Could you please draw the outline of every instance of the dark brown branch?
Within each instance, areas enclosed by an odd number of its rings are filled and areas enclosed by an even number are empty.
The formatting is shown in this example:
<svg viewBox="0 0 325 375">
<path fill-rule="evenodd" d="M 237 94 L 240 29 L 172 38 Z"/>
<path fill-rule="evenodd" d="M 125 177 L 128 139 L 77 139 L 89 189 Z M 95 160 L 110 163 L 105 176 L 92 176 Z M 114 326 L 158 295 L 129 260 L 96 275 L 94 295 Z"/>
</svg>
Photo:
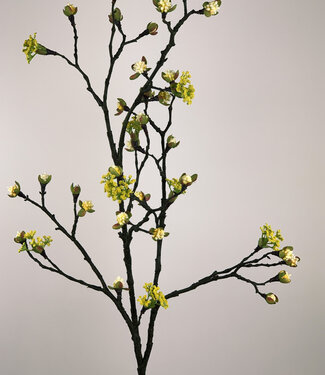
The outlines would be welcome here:
<svg viewBox="0 0 325 375">
<path fill-rule="evenodd" d="M 83 247 L 76 238 L 69 234 L 67 230 L 62 226 L 56 218 L 55 215 L 50 212 L 47 208 L 42 206 L 36 202 L 29 198 L 28 194 L 24 200 L 28 202 L 29 202 L 43 211 L 56 225 L 57 229 L 61 231 L 64 235 L 72 241 L 82 254 L 84 258 L 97 277 L 101 283 L 103 287 L 104 290 L 108 292 L 109 295 L 111 295 L 111 299 L 114 299 L 115 297 L 108 289 L 107 285 L 102 275 L 95 265 L 92 261 L 86 250 Z"/>
<path fill-rule="evenodd" d="M 64 277 L 69 280 L 87 287 L 88 288 L 98 291 L 103 292 L 103 290 L 101 287 L 91 284 L 80 279 L 77 279 L 69 275 L 64 272 L 55 264 L 50 260 L 48 256 L 46 256 L 46 258 L 53 267 L 54 268 L 44 265 L 42 262 L 32 255 L 30 251 L 27 251 L 27 253 L 32 260 L 36 263 L 42 268 L 58 274 Z"/>
</svg>

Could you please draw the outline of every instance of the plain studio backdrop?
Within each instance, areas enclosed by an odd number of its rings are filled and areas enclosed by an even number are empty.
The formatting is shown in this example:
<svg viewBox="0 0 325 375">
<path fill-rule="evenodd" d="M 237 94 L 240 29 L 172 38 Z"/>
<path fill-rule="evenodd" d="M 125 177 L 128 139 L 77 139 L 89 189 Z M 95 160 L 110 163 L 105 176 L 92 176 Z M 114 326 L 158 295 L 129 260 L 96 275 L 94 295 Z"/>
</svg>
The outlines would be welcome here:
<svg viewBox="0 0 325 375">
<path fill-rule="evenodd" d="M 147 375 L 178 374 L 286 374 L 291 375 L 322 374 L 324 366 L 324 176 L 324 22 L 325 6 L 323 0 L 245 0 L 227 0 L 216 17 L 193 16 L 183 28 L 164 68 L 191 71 L 196 97 L 190 107 L 178 99 L 171 134 L 181 141 L 180 146 L 169 154 L 168 177 L 177 177 L 183 172 L 199 174 L 199 179 L 169 210 L 166 230 L 172 234 L 164 242 L 160 286 L 164 293 L 184 287 L 215 270 L 231 266 L 252 251 L 260 234 L 259 227 L 266 222 L 276 229 L 281 228 L 286 244 L 292 244 L 302 260 L 297 268 L 287 270 L 293 275 L 291 284 L 271 284 L 261 290 L 276 293 L 281 301 L 275 306 L 267 305 L 249 285 L 232 279 L 210 284 L 171 300 L 169 310 L 160 311 Z M 54 240 L 47 253 L 67 272 L 92 282 L 96 281 L 77 251 L 39 210 L 20 199 L 8 199 L 6 188 L 17 180 L 26 194 L 39 200 L 37 175 L 46 171 L 53 175 L 46 198 L 49 209 L 70 229 L 73 219 L 70 183 L 81 184 L 81 200 L 93 200 L 96 212 L 80 219 L 78 236 L 110 284 L 118 274 L 125 279 L 120 240 L 111 227 L 115 222 L 116 204 L 105 196 L 100 180 L 111 162 L 102 113 L 88 92 L 80 75 L 59 58 L 38 56 L 28 65 L 22 50 L 22 42 L 36 31 L 38 42 L 73 58 L 73 34 L 68 20 L 62 13 L 65 2 L 45 0 L 1 1 L 1 102 L 1 209 L 2 247 L 0 279 L 1 307 L 0 372 L 4 375 L 79 375 L 136 374 L 136 364 L 129 332 L 112 303 L 102 295 L 41 269 L 24 254 L 12 240 L 18 230 L 37 230 L 38 235 L 49 234 Z M 80 64 L 89 75 L 95 90 L 101 95 L 108 66 L 108 43 L 111 25 L 108 21 L 109 1 L 78 0 L 76 22 L 78 27 Z M 131 65 L 145 55 L 149 66 L 153 66 L 167 40 L 166 28 L 160 24 L 159 33 L 127 47 L 116 67 L 108 100 L 112 114 L 116 107 L 116 97 L 122 97 L 130 104 L 142 80 L 130 81 Z M 129 37 L 136 37 L 150 21 L 159 22 L 160 16 L 150 0 L 119 0 L 117 5 L 122 10 L 124 30 Z M 143 294 L 142 284 L 152 279 L 155 248 L 151 238 L 140 233 L 134 241 L 133 254 L 137 296 Z M 139 187 L 158 201 L 159 177 L 151 163 Z M 250 270 L 247 274 L 258 281 L 266 280 L 281 269 Z M 167 109 L 156 104 L 152 115 L 163 119 Z M 134 173 L 131 153 L 126 158 L 126 174 Z M 182 14 L 182 1 L 175 0 L 179 7 L 170 17 L 173 21 Z M 122 117 L 113 117 L 114 135 L 120 130 Z M 189 7 L 200 8 L 202 1 L 189 0 Z"/>
</svg>

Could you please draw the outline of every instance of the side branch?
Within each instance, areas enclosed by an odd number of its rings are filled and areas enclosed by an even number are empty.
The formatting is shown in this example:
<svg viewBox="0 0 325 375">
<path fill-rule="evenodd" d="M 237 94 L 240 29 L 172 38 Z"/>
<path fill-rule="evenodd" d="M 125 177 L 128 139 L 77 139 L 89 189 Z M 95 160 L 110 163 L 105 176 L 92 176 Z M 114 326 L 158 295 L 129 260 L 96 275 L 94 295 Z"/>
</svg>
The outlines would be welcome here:
<svg viewBox="0 0 325 375">
<path fill-rule="evenodd" d="M 109 291 L 106 283 L 103 277 L 100 272 L 92 261 L 88 253 L 87 252 L 75 237 L 71 235 L 70 234 L 59 222 L 56 218 L 55 215 L 50 212 L 47 208 L 40 205 L 36 202 L 29 198 L 28 194 L 24 199 L 25 201 L 29 202 L 43 211 L 56 225 L 58 230 L 59 230 L 68 238 L 73 242 L 80 251 L 91 268 L 101 283 L 103 287 L 103 289 L 111 294 L 112 299 L 115 298 L 113 294 Z"/>
<path fill-rule="evenodd" d="M 53 267 L 54 268 L 44 265 L 42 262 L 32 255 L 30 251 L 27 251 L 28 256 L 36 263 L 42 268 L 58 274 L 64 277 L 69 280 L 87 287 L 88 288 L 98 291 L 103 292 L 103 290 L 101 287 L 91 284 L 80 279 L 77 279 L 72 276 L 67 274 L 60 269 L 56 264 L 49 259 L 47 255 L 46 254 L 46 258 Z"/>
</svg>

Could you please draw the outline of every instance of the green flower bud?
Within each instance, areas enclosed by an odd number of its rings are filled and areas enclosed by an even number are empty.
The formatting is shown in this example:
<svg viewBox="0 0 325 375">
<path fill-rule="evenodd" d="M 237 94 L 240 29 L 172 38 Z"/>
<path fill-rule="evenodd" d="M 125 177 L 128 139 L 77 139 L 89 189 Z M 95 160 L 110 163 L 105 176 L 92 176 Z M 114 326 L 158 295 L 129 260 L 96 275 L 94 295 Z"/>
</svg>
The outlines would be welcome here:
<svg viewBox="0 0 325 375">
<path fill-rule="evenodd" d="M 268 293 L 267 295 L 266 293 L 265 299 L 268 304 L 275 304 L 279 301 L 278 297 L 274 294 L 272 293 Z"/>
<path fill-rule="evenodd" d="M 48 184 L 51 181 L 52 175 L 51 175 L 44 173 L 45 174 L 38 175 L 38 180 L 40 184 L 44 186 Z"/>
<path fill-rule="evenodd" d="M 175 148 L 179 145 L 180 141 L 177 142 L 176 138 L 172 135 L 169 135 L 167 139 L 167 146 L 170 148 Z"/>
<path fill-rule="evenodd" d="M 122 114 L 125 109 L 127 109 L 127 107 L 126 103 L 123 99 L 119 98 L 118 97 L 117 108 L 117 114 L 116 112 L 115 116 Z"/>
<path fill-rule="evenodd" d="M 14 242 L 18 243 L 22 243 L 21 244 L 25 242 L 26 240 L 24 236 L 25 236 L 25 231 L 20 231 L 22 232 L 17 232 L 15 239 L 14 237 Z"/>
<path fill-rule="evenodd" d="M 75 185 L 72 183 L 70 187 L 71 192 L 73 195 L 74 196 L 79 196 L 79 195 L 81 191 L 81 187 L 79 185 Z"/>
<path fill-rule="evenodd" d="M 78 10 L 79 9 L 71 4 L 69 4 L 64 7 L 63 12 L 67 17 L 74 16 L 77 12 Z"/>
<path fill-rule="evenodd" d="M 284 270 L 283 270 L 278 273 L 278 280 L 282 283 L 290 283 L 291 281 L 291 275 L 289 274 Z"/>
<path fill-rule="evenodd" d="M 118 177 L 122 175 L 123 173 L 123 171 L 121 167 L 117 166 L 111 166 L 113 167 L 109 167 L 109 172 L 116 177 Z"/>
<path fill-rule="evenodd" d="M 156 35 L 157 33 L 158 28 L 158 24 L 153 22 L 151 22 L 147 25 L 147 29 L 150 35 Z"/>
<path fill-rule="evenodd" d="M 123 277 L 122 279 L 120 276 L 118 276 L 113 283 L 113 288 L 116 289 L 122 289 L 124 285 L 123 283 L 124 283 Z"/>
<path fill-rule="evenodd" d="M 119 22 L 123 19 L 123 16 L 119 8 L 115 8 L 113 12 L 113 18 L 111 13 L 110 15 L 109 13 L 109 20 L 112 24 L 113 23 L 113 19 L 114 17 L 114 21 Z"/>
</svg>

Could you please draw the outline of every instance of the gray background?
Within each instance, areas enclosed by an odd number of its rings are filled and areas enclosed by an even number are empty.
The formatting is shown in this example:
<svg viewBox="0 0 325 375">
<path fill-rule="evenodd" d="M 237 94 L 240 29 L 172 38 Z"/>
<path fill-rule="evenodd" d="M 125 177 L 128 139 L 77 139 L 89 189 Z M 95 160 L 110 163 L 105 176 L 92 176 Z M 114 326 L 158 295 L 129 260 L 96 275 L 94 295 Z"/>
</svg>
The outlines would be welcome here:
<svg viewBox="0 0 325 375">
<path fill-rule="evenodd" d="M 184 27 L 165 67 L 190 71 L 197 96 L 190 107 L 180 101 L 176 105 L 172 134 L 182 141 L 179 148 L 170 153 L 169 177 L 179 176 L 183 171 L 199 174 L 199 179 L 169 211 L 166 229 L 172 233 L 164 243 L 161 288 L 165 293 L 187 285 L 214 270 L 233 265 L 256 246 L 260 225 L 266 222 L 281 229 L 287 244 L 292 244 L 302 261 L 292 272 L 292 283 L 288 285 L 277 284 L 263 290 L 278 293 L 280 303 L 271 307 L 255 294 L 252 287 L 234 280 L 212 284 L 170 301 L 170 308 L 159 315 L 153 352 L 148 374 L 260 374 L 322 374 L 324 365 L 324 181 L 324 2 L 320 0 L 302 1 L 230 0 L 224 2 L 219 16 L 210 18 L 196 16 Z M 44 0 L 14 1 L 1 1 L 1 102 L 1 208 L 2 248 L 0 277 L 1 311 L 0 368 L 3 375 L 106 374 L 135 374 L 135 363 L 129 332 L 110 302 L 102 296 L 39 268 L 24 254 L 18 254 L 12 239 L 18 230 L 36 229 L 38 234 L 51 234 L 55 240 L 48 252 L 62 268 L 76 276 L 96 282 L 79 254 L 38 210 L 19 199 L 10 200 L 6 195 L 6 187 L 18 180 L 26 193 L 37 199 L 38 193 L 37 175 L 45 171 L 53 175 L 47 197 L 49 207 L 68 228 L 72 223 L 72 208 L 69 187 L 72 181 L 82 186 L 81 200 L 93 200 L 97 212 L 82 219 L 79 228 L 79 240 L 86 246 L 108 282 L 112 282 L 118 274 L 125 278 L 119 240 L 110 227 L 114 223 L 116 206 L 103 193 L 100 177 L 111 163 L 101 112 L 90 96 L 81 77 L 59 58 L 37 56 L 29 66 L 21 50 L 22 41 L 37 30 L 39 42 L 72 57 L 72 29 L 62 13 L 63 2 Z M 101 94 L 108 65 L 107 48 L 110 26 L 107 21 L 108 1 L 79 1 L 78 19 L 80 63 L 89 74 L 95 90 Z M 129 82 L 130 65 L 145 55 L 152 67 L 167 38 L 162 25 L 159 34 L 127 48 L 118 65 L 109 99 L 113 111 L 119 96 L 130 102 L 138 90 L 139 81 Z M 158 21 L 159 17 L 150 0 L 118 1 L 124 15 L 125 33 L 135 37 L 150 20 Z M 133 249 L 137 296 L 143 294 L 142 284 L 152 278 L 154 249 L 152 240 L 140 234 Z M 159 179 L 149 168 L 140 187 L 157 199 Z M 248 273 L 257 280 L 266 279 L 275 273 L 275 269 Z M 114 118 L 114 133 L 120 130 L 121 117 Z M 127 173 L 132 173 L 132 155 L 127 155 Z M 166 116 L 161 106 L 152 115 Z M 202 1 L 189 1 L 197 9 Z"/>
</svg>

